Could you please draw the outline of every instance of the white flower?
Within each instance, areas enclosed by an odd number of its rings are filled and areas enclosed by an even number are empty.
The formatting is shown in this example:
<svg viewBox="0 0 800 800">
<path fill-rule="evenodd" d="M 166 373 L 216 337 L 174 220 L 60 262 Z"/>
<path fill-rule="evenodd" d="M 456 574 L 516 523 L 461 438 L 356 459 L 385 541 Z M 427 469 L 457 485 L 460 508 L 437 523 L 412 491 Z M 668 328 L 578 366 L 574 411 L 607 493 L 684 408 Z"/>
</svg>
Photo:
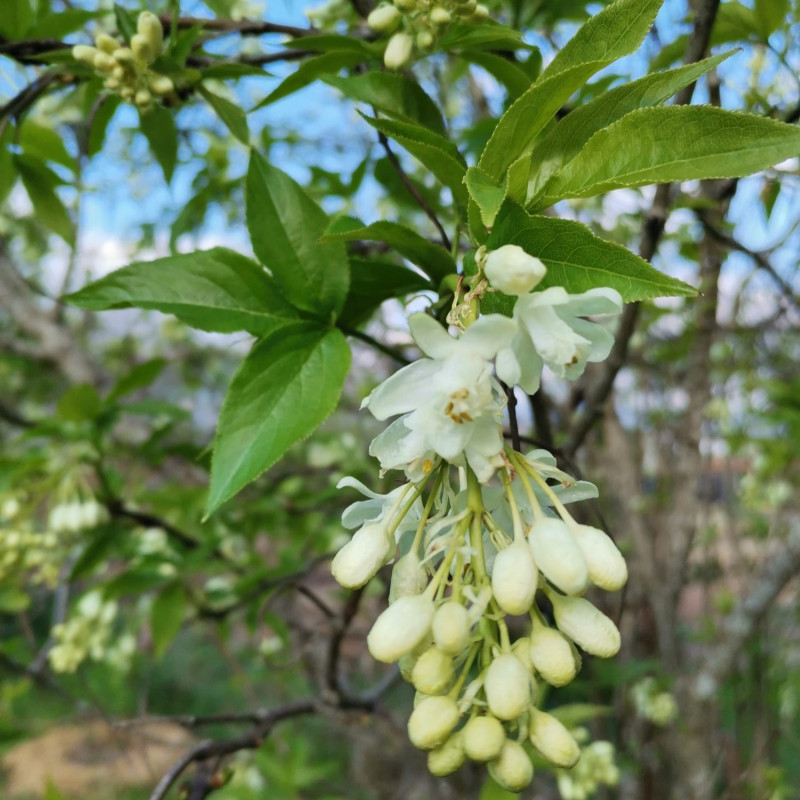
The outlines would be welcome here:
<svg viewBox="0 0 800 800">
<path fill-rule="evenodd" d="M 375 492 L 353 477 L 347 476 L 338 481 L 337 488 L 351 487 L 356 489 L 366 496 L 367 500 L 357 501 L 349 506 L 342 514 L 342 524 L 349 529 L 359 528 L 369 522 L 383 522 L 388 525 L 392 522 L 392 511 L 398 505 L 398 501 L 407 486 L 401 486 L 384 495 Z M 422 504 L 418 499 L 412 506 L 394 533 L 397 541 L 406 530 L 416 528 L 422 512 Z"/>
<path fill-rule="evenodd" d="M 543 278 L 546 273 L 546 267 L 539 259 L 530 255 L 517 245 L 504 245 L 496 250 L 489 252 L 486 258 L 483 269 L 484 274 L 493 287 L 508 295 L 521 295 L 529 293 Z"/>
<path fill-rule="evenodd" d="M 505 382 L 518 385 L 530 395 L 538 389 L 542 365 L 546 365 L 558 376 L 572 380 L 582 375 L 587 362 L 603 361 L 608 355 L 614 342 L 612 334 L 602 326 L 580 318 L 584 316 L 603 314 L 618 314 L 622 307 L 622 299 L 615 290 L 608 288 L 595 288 L 578 295 L 570 295 L 561 287 L 552 287 L 543 291 L 530 293 L 519 297 L 514 307 L 513 318 L 517 325 L 517 331 L 509 348 L 499 350 L 497 357 L 497 376 Z"/>
<path fill-rule="evenodd" d="M 501 389 L 492 376 L 491 358 L 509 341 L 514 330 L 514 322 L 499 315 L 489 315 L 476 322 L 458 339 L 449 336 L 436 321 L 424 314 L 415 314 L 409 320 L 412 335 L 423 351 L 431 357 L 421 359 L 391 376 L 373 391 L 362 403 L 380 420 L 400 414 L 404 415 L 372 442 L 370 453 L 378 457 L 383 469 L 404 468 L 411 477 L 421 465 L 423 473 L 432 466 L 431 457 L 434 453 L 453 463 L 459 463 L 463 456 L 481 481 L 486 482 L 501 463 L 503 446 L 501 416 L 504 399 Z"/>
</svg>

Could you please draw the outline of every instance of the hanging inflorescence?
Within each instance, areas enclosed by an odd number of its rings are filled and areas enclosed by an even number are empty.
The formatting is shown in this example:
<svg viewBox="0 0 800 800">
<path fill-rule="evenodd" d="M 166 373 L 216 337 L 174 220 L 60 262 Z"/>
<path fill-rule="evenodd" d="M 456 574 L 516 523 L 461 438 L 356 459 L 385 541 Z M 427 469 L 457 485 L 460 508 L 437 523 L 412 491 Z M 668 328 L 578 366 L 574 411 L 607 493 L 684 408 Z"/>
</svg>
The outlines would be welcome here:
<svg viewBox="0 0 800 800">
<path fill-rule="evenodd" d="M 551 454 L 543 450 L 520 453 L 504 445 L 502 415 L 507 396 L 497 380 L 531 393 L 537 391 L 543 364 L 565 379 L 579 376 L 587 363 L 607 357 L 614 338 L 604 327 L 583 317 L 620 312 L 622 299 L 611 289 L 594 289 L 575 296 L 558 287 L 532 292 L 546 275 L 544 264 L 511 244 L 477 256 L 478 272 L 459 291 L 448 319 L 459 331 L 454 338 L 432 317 L 417 313 L 409 319 L 412 335 L 426 356 L 389 377 L 363 403 L 379 420 L 401 415 L 373 441 L 370 451 L 385 470 L 403 469 L 408 482 L 382 497 L 348 477 L 339 485 L 356 486 L 370 498 L 353 504 L 343 515 L 344 525 L 358 530 L 333 560 L 332 573 L 341 586 L 353 589 L 365 585 L 383 565 L 394 559 L 388 608 L 378 617 L 367 638 L 370 653 L 380 662 L 398 662 L 404 678 L 418 690 L 408 727 L 411 742 L 429 752 L 428 765 L 434 775 L 449 775 L 467 759 L 486 763 L 495 780 L 510 791 L 521 791 L 533 778 L 527 742 L 556 768 L 571 768 L 581 759 L 581 747 L 558 718 L 538 708 L 540 682 L 560 688 L 574 679 L 581 665 L 579 649 L 604 659 L 617 654 L 621 637 L 614 623 L 582 595 L 592 586 L 616 592 L 628 579 L 624 558 L 605 531 L 577 522 L 566 508 L 569 503 L 597 496 L 595 487 L 560 470 Z M 481 298 L 492 289 L 517 297 L 512 317 L 479 313 Z M 528 617 L 528 635 L 512 640 L 507 617 Z"/>
</svg>

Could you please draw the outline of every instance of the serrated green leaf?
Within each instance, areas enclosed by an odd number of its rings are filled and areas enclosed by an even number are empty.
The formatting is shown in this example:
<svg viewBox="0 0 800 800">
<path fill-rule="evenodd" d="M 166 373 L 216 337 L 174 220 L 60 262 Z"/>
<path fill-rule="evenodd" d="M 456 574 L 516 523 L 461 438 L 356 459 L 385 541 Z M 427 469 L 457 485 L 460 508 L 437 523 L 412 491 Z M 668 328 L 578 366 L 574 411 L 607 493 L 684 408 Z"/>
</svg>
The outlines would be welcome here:
<svg viewBox="0 0 800 800">
<path fill-rule="evenodd" d="M 276 462 L 290 446 L 305 438 L 332 413 L 337 404 L 350 365 L 350 350 L 341 332 L 307 322 L 296 324 L 262 340 L 255 345 L 233 378 L 223 405 L 214 446 L 207 514 L 214 512 L 218 507 Z"/>
<path fill-rule="evenodd" d="M 308 196 L 300 185 L 257 153 L 252 153 L 246 181 L 246 202 L 247 224 L 255 254 L 270 271 L 286 297 L 297 307 L 327 319 L 341 310 L 348 289 L 349 269 L 345 248 L 339 242 L 319 242 L 328 225 L 328 218 L 324 211 Z"/>
<path fill-rule="evenodd" d="M 506 244 L 515 244 L 542 261 L 547 267 L 547 274 L 540 284 L 542 290 L 551 286 L 562 286 L 570 293 L 581 293 L 595 287 L 609 287 L 618 291 L 625 302 L 629 302 L 664 296 L 693 296 L 698 294 L 693 287 L 657 271 L 647 262 L 624 247 L 596 237 L 589 228 L 575 221 L 544 216 L 530 216 L 515 204 L 508 202 L 499 216 L 497 224 L 487 239 L 486 246 L 490 251 Z"/>
<path fill-rule="evenodd" d="M 466 171 L 466 165 L 456 146 L 446 138 L 416 124 L 370 117 L 362 114 L 362 118 L 375 129 L 390 137 L 418 159 L 439 181 L 450 189 L 458 206 L 466 207 L 467 193 L 463 182 Z"/>
<path fill-rule="evenodd" d="M 618 0 L 590 18 L 558 52 L 542 73 L 540 80 L 544 80 L 588 62 L 597 62 L 608 64 L 636 50 L 652 27 L 663 0 Z"/>
<path fill-rule="evenodd" d="M 137 390 L 151 385 L 167 365 L 167 360 L 162 358 L 154 358 L 133 366 L 125 375 L 119 378 L 114 385 L 106 400 L 112 402 Z"/>
<path fill-rule="evenodd" d="M 182 626 L 186 612 L 187 605 L 185 592 L 181 584 L 176 582 L 169 584 L 154 598 L 151 610 L 151 631 L 155 658 L 159 659 L 163 656 Z"/>
<path fill-rule="evenodd" d="M 70 244 L 74 244 L 74 229 L 68 211 L 55 191 L 55 187 L 62 181 L 38 159 L 26 154 L 14 155 L 12 160 L 32 203 L 37 221 Z"/>
<path fill-rule="evenodd" d="M 387 244 L 420 268 L 436 282 L 448 275 L 456 272 L 456 265 L 448 251 L 424 238 L 415 232 L 400 224 L 388 221 L 381 221 L 365 226 L 358 220 L 351 218 L 339 218 L 324 236 L 323 241 L 379 241 Z"/>
<path fill-rule="evenodd" d="M 239 254 L 223 248 L 216 248 L 211 250 L 135 263 L 114 272 L 65 298 L 69 302 L 80 307 L 95 310 L 135 307 L 172 314 L 191 326 L 204 330 L 224 333 L 247 331 L 255 335 L 264 335 L 297 319 L 297 313 L 281 295 L 274 282 L 259 265 Z"/>
<path fill-rule="evenodd" d="M 324 82 L 338 89 L 350 99 L 369 104 L 379 111 L 393 118 L 416 123 L 445 136 L 445 125 L 440 111 L 434 102 L 415 81 L 402 75 L 385 72 L 370 72 L 362 75 L 343 77 L 327 77 Z"/>
<path fill-rule="evenodd" d="M 302 62 L 296 70 L 288 75 L 272 92 L 255 106 L 254 111 L 292 94 L 324 76 L 337 73 L 344 68 L 353 66 L 363 60 L 363 54 L 347 51 L 332 51 Z"/>
<path fill-rule="evenodd" d="M 178 150 L 177 130 L 171 113 L 162 106 L 157 106 L 149 111 L 140 113 L 140 129 L 147 139 L 153 153 L 162 169 L 166 182 L 170 182 L 177 162 Z"/>
<path fill-rule="evenodd" d="M 479 50 L 512 51 L 531 47 L 522 40 L 522 32 L 488 19 L 479 24 L 456 21 L 448 26 L 437 42 L 437 49 L 443 51 L 463 50 L 467 53 Z"/>
<path fill-rule="evenodd" d="M 565 197 L 588 197 L 619 188 L 675 181 L 746 176 L 797 155 L 800 150 L 800 128 L 758 116 L 711 107 L 669 106 L 635 111 L 594 135 L 579 154 L 545 187 L 544 197 L 538 206 L 543 207 Z"/>
<path fill-rule="evenodd" d="M 433 288 L 430 282 L 423 276 L 406 268 L 393 263 L 374 259 L 351 258 L 350 264 L 351 276 L 350 288 L 340 319 L 341 324 L 348 327 L 355 327 L 365 321 L 385 300 L 403 297 L 411 293 Z"/>
<path fill-rule="evenodd" d="M 88 141 L 87 155 L 91 158 L 102 150 L 108 125 L 122 102 L 121 98 L 117 95 L 107 95 L 102 99 L 91 120 Z"/>
<path fill-rule="evenodd" d="M 25 152 L 34 157 L 42 160 L 59 164 L 71 170 L 75 169 L 75 160 L 68 152 L 61 136 L 56 133 L 52 128 L 41 125 L 27 117 L 19 128 L 19 143 Z"/>
<path fill-rule="evenodd" d="M 530 88 L 533 78 L 516 62 L 495 54 L 476 51 L 467 51 L 460 54 L 463 59 L 484 69 L 506 88 L 511 98 L 517 98 Z"/>
<path fill-rule="evenodd" d="M 201 84 L 197 89 L 211 106 L 230 132 L 243 144 L 248 145 L 250 136 L 246 115 L 243 109 L 225 98 L 213 93 Z"/>
<path fill-rule="evenodd" d="M 755 0 L 754 7 L 754 15 L 762 41 L 767 41 L 771 34 L 782 27 L 791 8 L 790 0 Z"/>
<path fill-rule="evenodd" d="M 509 190 L 509 197 L 528 205 L 535 201 L 547 182 L 564 164 L 577 154 L 594 133 L 617 121 L 633 110 L 663 103 L 683 87 L 691 83 L 729 57 L 736 51 L 728 52 L 685 66 L 659 73 L 650 74 L 640 79 L 611 90 L 596 99 L 577 108 L 555 124 L 535 146 L 531 158 L 532 172 L 524 196 Z"/>
<path fill-rule="evenodd" d="M 470 167 L 466 174 L 465 182 L 471 197 L 477 205 L 479 210 L 482 224 L 488 229 L 492 227 L 505 198 L 506 194 L 505 186 L 499 184 L 487 176 L 483 171 L 476 167 Z"/>
<path fill-rule="evenodd" d="M 32 0 L 6 0 L 3 7 L 3 13 L 0 17 L 0 34 L 11 39 L 23 39 L 30 28 L 33 18 Z"/>
</svg>

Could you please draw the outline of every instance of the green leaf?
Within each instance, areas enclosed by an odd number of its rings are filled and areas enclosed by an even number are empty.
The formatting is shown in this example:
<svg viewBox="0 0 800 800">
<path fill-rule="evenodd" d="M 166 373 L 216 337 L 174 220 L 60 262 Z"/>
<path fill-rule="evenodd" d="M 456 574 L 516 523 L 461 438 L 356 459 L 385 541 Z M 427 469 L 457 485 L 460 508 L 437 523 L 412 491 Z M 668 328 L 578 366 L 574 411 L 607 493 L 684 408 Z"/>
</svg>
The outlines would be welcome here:
<svg viewBox="0 0 800 800">
<path fill-rule="evenodd" d="M 343 77 L 327 77 L 324 82 L 338 89 L 352 100 L 366 103 L 390 117 L 419 124 L 442 135 L 446 133 L 442 115 L 435 103 L 416 82 L 402 75 L 385 72 L 369 72 L 362 75 Z"/>
<path fill-rule="evenodd" d="M 13 141 L 14 129 L 12 125 L 7 125 L 2 133 L 0 133 L 0 207 L 2 207 L 6 199 L 12 190 L 16 182 L 17 175 L 12 154 L 8 146 Z"/>
<path fill-rule="evenodd" d="M 487 775 L 482 786 L 481 791 L 479 796 L 479 800 L 517 800 L 519 794 L 508 791 L 495 782 L 491 777 Z"/>
<path fill-rule="evenodd" d="M 151 631 L 155 656 L 158 660 L 162 657 L 182 626 L 187 606 L 185 592 L 181 584 L 176 582 L 167 585 L 154 599 L 151 610 Z"/>
<path fill-rule="evenodd" d="M 393 298 L 401 298 L 409 294 L 433 288 L 426 278 L 404 267 L 386 261 L 351 258 L 350 265 L 351 275 L 350 288 L 340 319 L 341 324 L 350 327 L 355 327 L 367 320 L 372 313 L 386 300 Z"/>
<path fill-rule="evenodd" d="M 250 136 L 246 115 L 243 109 L 226 99 L 212 92 L 200 84 L 198 90 L 211 106 L 222 121 L 234 136 L 243 144 L 248 145 Z"/>
<path fill-rule="evenodd" d="M 26 38 L 26 34 L 30 27 L 33 17 L 32 0 L 6 0 L 3 6 L 3 13 L 0 17 L 0 34 L 13 40 Z"/>
<path fill-rule="evenodd" d="M 349 269 L 345 248 L 339 243 L 318 241 L 327 228 L 328 218 L 324 211 L 308 196 L 300 185 L 257 153 L 252 153 L 246 181 L 246 202 L 247 224 L 255 254 L 269 270 L 287 298 L 298 308 L 328 318 L 341 310 L 348 289 Z"/>
<path fill-rule="evenodd" d="M 136 34 L 137 30 L 136 20 L 128 10 L 118 3 L 114 3 L 114 11 L 117 28 L 119 32 L 122 36 L 126 43 L 130 43 L 131 38 Z"/>
<path fill-rule="evenodd" d="M 162 169 L 166 182 L 170 182 L 177 161 L 178 147 L 177 130 L 171 113 L 162 106 L 158 106 L 147 112 L 140 113 L 140 128 L 150 144 L 151 149 Z"/>
<path fill-rule="evenodd" d="M 530 88 L 533 78 L 516 62 L 495 54 L 476 51 L 466 51 L 460 55 L 465 60 L 483 68 L 507 89 L 510 97 L 517 98 Z"/>
<path fill-rule="evenodd" d="M 34 39 L 60 38 L 84 27 L 86 23 L 103 15 L 106 11 L 93 11 L 66 8 L 54 13 L 50 13 L 40 18 L 28 33 L 27 38 Z"/>
<path fill-rule="evenodd" d="M 311 36 L 304 36 L 290 40 L 286 45 L 291 50 L 307 50 L 321 52 L 349 52 L 361 55 L 363 59 L 375 55 L 373 47 L 368 44 L 362 39 L 334 34 L 320 34 Z"/>
<path fill-rule="evenodd" d="M 56 193 L 55 186 L 61 183 L 60 179 L 39 160 L 26 154 L 13 155 L 13 163 L 20 177 L 32 203 L 36 218 L 41 224 L 59 236 L 71 246 L 74 242 L 74 229 L 68 211 Z"/>
<path fill-rule="evenodd" d="M 102 401 L 95 387 L 89 384 L 79 384 L 69 388 L 61 397 L 58 402 L 57 411 L 59 417 L 64 420 L 74 422 L 82 422 L 94 420 L 101 411 Z"/>
<path fill-rule="evenodd" d="M 68 800 L 57 788 L 50 777 L 48 777 L 46 783 L 43 800 Z"/>
<path fill-rule="evenodd" d="M 479 24 L 461 22 L 457 21 L 447 26 L 437 43 L 437 49 L 444 51 L 463 50 L 466 55 L 481 50 L 506 51 L 515 51 L 522 48 L 531 48 L 528 44 L 523 41 L 521 32 L 491 20 L 487 20 Z"/>
<path fill-rule="evenodd" d="M 530 160 L 534 170 L 524 196 L 510 192 L 511 197 L 528 205 L 534 201 L 549 179 L 567 162 L 578 153 L 593 134 L 618 120 L 633 110 L 663 103 L 683 87 L 691 83 L 729 57 L 736 51 L 728 52 L 672 70 L 648 75 L 640 79 L 613 89 L 590 102 L 577 108 L 557 123 L 535 146 Z"/>
<path fill-rule="evenodd" d="M 218 80 L 237 79 L 242 77 L 255 76 L 263 77 L 271 75 L 264 68 L 258 65 L 244 63 L 222 61 L 216 64 L 213 64 L 200 70 L 203 79 L 214 79 Z"/>
<path fill-rule="evenodd" d="M 772 33 L 782 27 L 791 8 L 790 0 L 755 0 L 754 7 L 754 15 L 758 30 L 763 41 L 766 41 Z"/>
<path fill-rule="evenodd" d="M 605 65 L 633 52 L 638 48 L 652 26 L 663 0 L 618 0 L 590 18 L 558 52 L 542 73 L 540 81 L 590 62 L 599 62 Z"/>
<path fill-rule="evenodd" d="M 223 503 L 276 462 L 290 446 L 305 438 L 332 413 L 337 404 L 350 365 L 350 351 L 342 332 L 307 322 L 296 324 L 262 340 L 255 345 L 233 378 L 223 405 L 215 441 L 207 514 L 212 513 Z"/>
<path fill-rule="evenodd" d="M 135 263 L 114 272 L 65 298 L 72 304 L 92 310 L 101 310 L 132 307 L 155 310 L 174 315 L 189 325 L 203 330 L 226 333 L 246 331 L 258 336 L 266 334 L 296 319 L 297 314 L 281 295 L 274 282 L 259 265 L 239 254 L 223 248 L 216 248 L 211 250 Z"/>
<path fill-rule="evenodd" d="M 118 95 L 112 94 L 104 97 L 95 111 L 94 115 L 91 120 L 88 141 L 87 155 L 91 158 L 102 150 L 107 129 L 110 122 L 123 100 Z"/>
<path fill-rule="evenodd" d="M 334 51 L 303 61 L 295 71 L 291 73 L 266 97 L 255 106 L 254 111 L 292 94 L 324 76 L 332 73 L 337 74 L 342 68 L 351 67 L 363 60 L 363 54 L 346 51 Z"/>
<path fill-rule="evenodd" d="M 75 170 L 75 161 L 65 147 L 63 138 L 55 132 L 52 128 L 41 125 L 26 117 L 19 130 L 19 143 L 26 153 L 43 161 L 48 161 L 62 165 L 71 170 Z"/>
<path fill-rule="evenodd" d="M 16 614 L 25 610 L 30 606 L 31 598 L 27 592 L 15 587 L 8 586 L 6 587 L 0 587 L 0 614 Z"/>
<path fill-rule="evenodd" d="M 647 262 L 624 247 L 596 237 L 589 228 L 575 221 L 544 216 L 530 216 L 515 204 L 509 202 L 504 208 L 494 229 L 486 241 L 489 250 L 508 244 L 515 244 L 542 261 L 547 267 L 547 274 L 540 284 L 542 290 L 551 286 L 562 286 L 570 293 L 580 293 L 596 287 L 609 287 L 618 291 L 625 302 L 629 302 L 664 296 L 693 296 L 698 293 L 692 286 L 658 272 Z"/>
<path fill-rule="evenodd" d="M 351 218 L 339 218 L 325 235 L 323 241 L 377 241 L 386 243 L 419 267 L 436 282 L 457 271 L 455 263 L 447 250 L 429 241 L 403 225 L 388 221 L 381 221 L 365 226 L 358 220 Z"/>
<path fill-rule="evenodd" d="M 500 185 L 487 176 L 483 171 L 476 167 L 470 167 L 466 174 L 465 182 L 471 197 L 477 205 L 479 210 L 482 224 L 488 229 L 492 227 L 505 198 L 506 190 L 504 186 Z"/>
<path fill-rule="evenodd" d="M 369 117 L 361 114 L 362 118 L 374 128 L 397 142 L 422 163 L 439 181 L 450 189 L 457 204 L 462 207 L 466 207 L 467 195 L 463 182 L 466 171 L 466 165 L 456 146 L 446 138 L 416 124 Z"/>
<path fill-rule="evenodd" d="M 162 358 L 153 358 L 134 366 L 124 375 L 118 379 L 106 399 L 111 402 L 115 401 L 137 390 L 151 385 L 167 365 L 167 360 Z"/>
<path fill-rule="evenodd" d="M 797 155 L 800 150 L 800 131 L 798 127 L 754 115 L 708 107 L 670 106 L 634 111 L 592 137 L 581 152 L 545 187 L 545 196 L 540 205 L 548 205 L 564 197 L 588 197 L 619 188 L 675 181 L 746 176 Z"/>
</svg>

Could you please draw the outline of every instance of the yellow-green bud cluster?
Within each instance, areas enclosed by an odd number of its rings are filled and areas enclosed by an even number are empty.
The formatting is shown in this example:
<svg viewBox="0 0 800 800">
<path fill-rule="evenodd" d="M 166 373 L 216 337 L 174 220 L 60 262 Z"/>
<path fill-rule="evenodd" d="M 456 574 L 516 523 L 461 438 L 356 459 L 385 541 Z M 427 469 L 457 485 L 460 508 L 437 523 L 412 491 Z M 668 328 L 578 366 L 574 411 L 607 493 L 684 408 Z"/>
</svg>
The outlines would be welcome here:
<svg viewBox="0 0 800 800">
<path fill-rule="evenodd" d="M 596 741 L 583 747 L 577 762 L 570 770 L 557 770 L 557 784 L 562 800 L 587 800 L 602 786 L 616 786 L 619 782 L 620 774 L 614 760 L 614 745 L 607 741 Z M 582 727 L 571 732 L 575 739 L 582 743 L 588 739 L 588 732 Z"/>
<path fill-rule="evenodd" d="M 72 54 L 76 61 L 93 68 L 98 75 L 104 78 L 104 87 L 117 93 L 122 99 L 135 105 L 142 111 L 152 110 L 157 99 L 170 94 L 175 90 L 171 78 L 152 71 L 149 66 L 160 56 L 163 46 L 163 30 L 159 18 L 150 12 L 142 12 L 137 19 L 137 33 L 132 36 L 129 46 L 109 35 L 102 33 L 95 38 L 95 46 L 79 45 L 73 47 Z"/>
<path fill-rule="evenodd" d="M 393 555 L 405 532 L 416 532 L 393 568 L 389 607 L 377 618 L 366 640 L 372 656 L 383 663 L 399 662 L 401 674 L 418 692 L 408 726 L 411 743 L 429 752 L 428 766 L 433 775 L 449 775 L 467 760 L 485 763 L 494 779 L 509 791 L 520 792 L 533 780 L 533 766 L 524 746 L 530 745 L 558 770 L 578 764 L 582 748 L 558 718 L 538 708 L 540 680 L 559 688 L 574 679 L 582 663 L 577 648 L 606 659 L 620 648 L 620 634 L 613 622 L 581 595 L 592 585 L 608 590 L 619 590 L 628 578 L 624 560 L 610 538 L 598 529 L 577 523 L 567 511 L 559 493 L 569 492 L 577 483 L 556 467 L 551 455 L 539 450 L 526 456 L 507 449 L 507 467 L 500 470 L 501 486 L 480 485 L 471 473 L 456 475 L 447 462 L 435 463 L 419 483 L 405 486 L 394 501 L 389 495 L 379 517 L 365 523 L 334 560 L 333 574 L 346 587 L 364 586 Z M 531 625 L 528 634 L 512 642 L 506 616 L 525 616 Z"/>
<path fill-rule="evenodd" d="M 631 696 L 638 715 L 658 726 L 665 727 L 672 723 L 677 716 L 678 712 L 676 700 L 672 694 L 661 689 L 656 679 L 652 677 L 647 677 L 637 682 L 631 689 Z"/>
<path fill-rule="evenodd" d="M 433 48 L 438 38 L 451 23 L 457 20 L 473 23 L 483 21 L 489 17 L 488 8 L 474 0 L 394 0 L 389 3 L 381 3 L 370 14 L 367 21 L 369 26 L 378 33 L 390 35 L 384 54 L 384 63 L 388 69 L 401 69 L 409 63 L 416 52 L 424 52 Z"/>
</svg>

